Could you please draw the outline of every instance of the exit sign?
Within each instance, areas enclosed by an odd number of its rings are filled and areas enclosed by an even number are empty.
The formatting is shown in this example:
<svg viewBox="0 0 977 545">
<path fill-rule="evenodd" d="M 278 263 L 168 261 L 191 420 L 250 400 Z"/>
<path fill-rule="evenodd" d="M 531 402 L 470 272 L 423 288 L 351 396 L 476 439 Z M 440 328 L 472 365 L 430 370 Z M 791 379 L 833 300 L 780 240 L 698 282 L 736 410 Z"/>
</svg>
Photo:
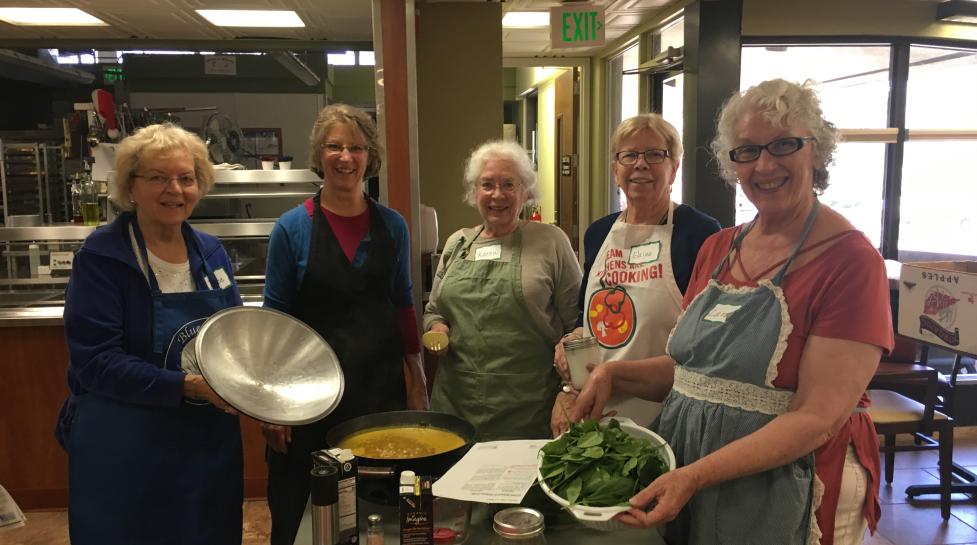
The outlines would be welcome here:
<svg viewBox="0 0 977 545">
<path fill-rule="evenodd" d="M 561 48 L 600 46 L 604 45 L 605 39 L 605 15 L 603 7 L 590 4 L 564 4 L 557 7 L 550 7 L 550 23 L 551 45 L 554 49 Z"/>
</svg>

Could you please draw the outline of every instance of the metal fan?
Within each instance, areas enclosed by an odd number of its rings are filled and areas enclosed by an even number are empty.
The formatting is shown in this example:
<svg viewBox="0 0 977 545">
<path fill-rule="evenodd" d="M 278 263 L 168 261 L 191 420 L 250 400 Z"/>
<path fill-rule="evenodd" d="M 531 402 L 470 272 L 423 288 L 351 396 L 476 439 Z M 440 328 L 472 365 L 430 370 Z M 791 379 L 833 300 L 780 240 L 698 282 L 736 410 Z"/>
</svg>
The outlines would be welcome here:
<svg viewBox="0 0 977 545">
<path fill-rule="evenodd" d="M 207 118 L 203 128 L 203 133 L 211 161 L 216 164 L 225 163 L 241 163 L 243 155 L 243 134 L 235 122 L 227 116 L 222 114 L 213 114 Z"/>
</svg>

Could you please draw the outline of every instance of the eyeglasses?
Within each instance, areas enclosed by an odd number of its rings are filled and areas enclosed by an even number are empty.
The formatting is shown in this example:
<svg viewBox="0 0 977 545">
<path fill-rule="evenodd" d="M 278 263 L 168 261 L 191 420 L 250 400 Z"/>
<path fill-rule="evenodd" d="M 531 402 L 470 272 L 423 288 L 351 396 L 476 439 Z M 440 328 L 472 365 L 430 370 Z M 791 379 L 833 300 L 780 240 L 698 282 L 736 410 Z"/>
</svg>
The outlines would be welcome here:
<svg viewBox="0 0 977 545">
<path fill-rule="evenodd" d="M 496 183 L 488 181 L 484 181 L 480 182 L 479 187 L 480 191 L 487 194 L 492 194 L 497 189 L 501 190 L 504 193 L 511 194 L 522 184 L 518 182 L 508 180 L 500 183 Z"/>
<path fill-rule="evenodd" d="M 748 145 L 740 146 L 729 151 L 729 157 L 733 162 L 742 163 L 747 163 L 759 159 L 762 151 L 766 150 L 770 155 L 778 157 L 790 155 L 798 151 L 803 148 L 806 141 L 815 141 L 815 137 L 787 137 L 774 140 L 764 145 Z"/>
<path fill-rule="evenodd" d="M 370 148 L 365 146 L 357 145 L 344 145 L 336 143 L 325 143 L 323 147 L 328 154 L 335 155 L 341 154 L 346 149 L 351 155 L 360 155 L 366 153 Z"/>
<path fill-rule="evenodd" d="M 616 161 L 623 165 L 628 166 L 634 165 L 637 163 L 639 156 L 643 156 L 646 164 L 660 164 L 671 155 L 667 150 L 651 148 L 642 152 L 634 151 L 622 151 L 615 154 Z"/>
<path fill-rule="evenodd" d="M 170 181 L 175 179 L 181 187 L 191 187 L 197 185 L 197 180 L 195 176 L 191 174 L 186 174 L 175 176 L 171 176 L 160 174 L 156 174 L 152 175 L 134 175 L 133 178 L 141 178 L 146 180 L 152 185 L 161 187 L 168 185 Z"/>
</svg>

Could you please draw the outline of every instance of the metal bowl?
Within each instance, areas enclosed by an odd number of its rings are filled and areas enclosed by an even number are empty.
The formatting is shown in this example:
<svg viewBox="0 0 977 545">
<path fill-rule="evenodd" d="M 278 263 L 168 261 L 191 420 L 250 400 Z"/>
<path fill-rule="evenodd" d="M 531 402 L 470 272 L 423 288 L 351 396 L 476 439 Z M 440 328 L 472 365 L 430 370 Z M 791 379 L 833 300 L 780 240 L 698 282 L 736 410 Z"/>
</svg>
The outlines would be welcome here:
<svg viewBox="0 0 977 545">
<path fill-rule="evenodd" d="M 214 391 L 237 410 L 262 421 L 284 425 L 298 425 L 317 421 L 331 413 L 338 406 L 344 391 L 344 378 L 337 356 L 327 342 L 305 323 L 285 313 L 262 307 L 232 307 L 214 314 L 202 326 L 196 338 L 195 347 L 201 372 Z"/>
</svg>

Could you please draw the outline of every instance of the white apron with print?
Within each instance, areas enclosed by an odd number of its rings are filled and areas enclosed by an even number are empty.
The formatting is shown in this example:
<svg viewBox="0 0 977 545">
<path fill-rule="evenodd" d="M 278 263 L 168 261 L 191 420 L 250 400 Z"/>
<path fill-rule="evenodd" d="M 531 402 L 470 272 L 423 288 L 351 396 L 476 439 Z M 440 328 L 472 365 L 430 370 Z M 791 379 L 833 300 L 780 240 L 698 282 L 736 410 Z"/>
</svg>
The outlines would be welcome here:
<svg viewBox="0 0 977 545">
<path fill-rule="evenodd" d="M 671 260 L 671 245 L 674 205 L 670 205 L 666 225 L 636 225 L 623 222 L 625 211 L 618 217 L 601 247 L 591 268 L 584 301 L 584 334 L 597 337 L 600 361 L 643 359 L 664 354 L 668 337 L 680 314 L 682 297 L 674 277 Z M 649 426 L 661 411 L 661 403 L 613 394 L 605 410 L 615 410 L 620 415 L 631 419 L 640 425 Z"/>
</svg>

